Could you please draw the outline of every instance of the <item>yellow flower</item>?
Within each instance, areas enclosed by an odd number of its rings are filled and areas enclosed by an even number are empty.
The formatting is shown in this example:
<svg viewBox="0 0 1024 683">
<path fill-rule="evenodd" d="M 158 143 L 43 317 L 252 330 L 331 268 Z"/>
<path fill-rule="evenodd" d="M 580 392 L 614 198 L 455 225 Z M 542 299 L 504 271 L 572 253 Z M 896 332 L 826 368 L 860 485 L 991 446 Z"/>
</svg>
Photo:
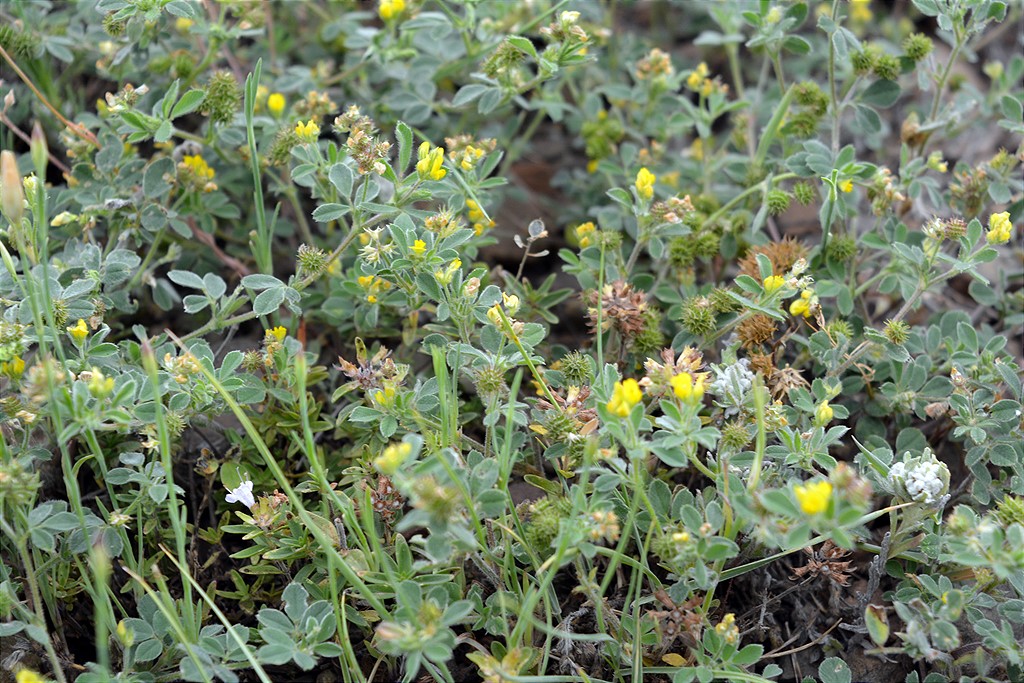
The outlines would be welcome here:
<svg viewBox="0 0 1024 683">
<path fill-rule="evenodd" d="M 796 316 L 801 315 L 806 318 L 810 318 L 817 303 L 813 290 L 806 289 L 801 292 L 800 298 L 796 299 L 790 304 L 789 311 L 791 315 Z"/>
<path fill-rule="evenodd" d="M 613 389 L 613 395 L 610 401 L 606 404 L 606 408 L 611 412 L 620 417 L 624 417 L 628 416 L 633 407 L 642 401 L 642 391 L 639 386 L 638 382 L 634 379 L 630 378 L 620 382 L 616 382 Z"/>
<path fill-rule="evenodd" d="M 212 180 L 215 175 L 215 171 L 207 163 L 201 155 L 184 155 L 182 163 L 187 169 L 191 171 L 197 179 L 204 180 Z"/>
<path fill-rule="evenodd" d="M 444 149 L 440 147 L 431 148 L 430 143 L 425 141 L 420 146 L 418 152 L 418 161 L 416 165 L 417 172 L 421 180 L 432 180 L 439 181 L 445 177 L 447 172 L 443 167 L 444 157 Z"/>
<path fill-rule="evenodd" d="M 785 284 L 785 278 L 778 275 L 771 275 L 764 279 L 763 284 L 764 289 L 767 294 L 771 294 L 782 288 Z"/>
<path fill-rule="evenodd" d="M 0 373 L 12 379 L 16 379 L 20 378 L 24 371 L 25 366 L 25 362 L 21 357 L 16 357 L 9 361 L 0 362 Z"/>
<path fill-rule="evenodd" d="M 690 149 L 690 153 L 693 158 L 698 161 L 702 161 L 704 157 L 704 151 L 703 140 L 697 137 L 691 144 Z"/>
<path fill-rule="evenodd" d="M 833 487 L 830 482 L 824 480 L 804 485 L 800 484 L 794 486 L 794 493 L 803 513 L 810 515 L 815 515 L 825 511 L 828 507 L 833 491 Z"/>
<path fill-rule="evenodd" d="M 686 83 L 689 88 L 694 91 L 700 90 L 705 80 L 709 74 L 709 70 L 706 63 L 702 62 L 689 74 Z"/>
<path fill-rule="evenodd" d="M 513 315 L 518 311 L 521 304 L 519 297 L 515 295 L 509 295 L 503 292 L 502 293 L 504 308 L 508 311 L 509 315 Z"/>
<path fill-rule="evenodd" d="M 175 28 L 181 33 L 186 33 L 194 24 L 193 20 L 189 19 L 185 17 L 178 17 L 175 21 Z"/>
<path fill-rule="evenodd" d="M 841 191 L 845 193 L 849 193 L 853 191 L 853 184 L 852 180 L 848 179 L 841 182 L 838 187 Z"/>
<path fill-rule="evenodd" d="M 282 326 L 278 326 L 271 329 L 267 329 L 265 332 L 265 336 L 273 336 L 279 343 L 283 341 L 287 335 L 287 329 Z"/>
<path fill-rule="evenodd" d="M 85 319 L 79 319 L 76 324 L 76 325 L 65 328 L 76 344 L 80 345 L 86 338 L 89 334 L 89 330 L 84 320 Z"/>
<path fill-rule="evenodd" d="M 318 124 L 312 119 L 303 124 L 300 120 L 296 125 L 295 132 L 303 142 L 315 142 L 318 138 L 320 131 Z"/>
<path fill-rule="evenodd" d="M 991 213 L 989 220 L 989 230 L 986 234 L 987 241 L 991 244 L 1003 244 L 1010 240 L 1013 227 L 1009 217 L 1009 212 Z"/>
<path fill-rule="evenodd" d="M 115 381 L 112 377 L 105 377 L 99 369 L 93 367 L 88 384 L 88 388 L 91 394 L 97 398 L 104 398 L 113 392 Z"/>
<path fill-rule="evenodd" d="M 417 239 L 409 250 L 416 256 L 421 256 L 425 253 L 426 249 L 426 243 L 422 240 Z"/>
<path fill-rule="evenodd" d="M 645 200 L 649 200 L 653 197 L 654 189 L 654 184 L 656 181 L 656 176 L 643 166 L 638 172 L 636 177 L 635 186 L 640 197 Z"/>
<path fill-rule="evenodd" d="M 587 174 L 592 174 L 596 172 L 599 164 L 599 161 L 596 159 L 592 159 L 587 162 L 586 168 Z"/>
<path fill-rule="evenodd" d="M 78 219 L 78 216 L 67 211 L 63 211 L 52 219 L 50 223 L 51 227 L 61 227 Z"/>
<path fill-rule="evenodd" d="M 412 444 L 405 442 L 400 442 L 402 443 L 389 445 L 379 456 L 374 459 L 373 464 L 381 473 L 388 477 L 393 476 L 412 453 L 413 448 Z"/>
<path fill-rule="evenodd" d="M 277 92 L 270 94 L 267 100 L 267 107 L 269 111 L 275 118 L 280 117 L 284 110 L 286 105 L 286 100 L 283 94 Z"/>
<path fill-rule="evenodd" d="M 596 231 L 596 225 L 592 222 L 588 221 L 576 227 L 575 232 L 579 246 L 582 249 L 591 245 L 592 241 L 591 234 Z"/>
<path fill-rule="evenodd" d="M 851 4 L 851 17 L 854 21 L 863 22 L 869 21 L 873 18 L 873 14 L 869 8 L 870 0 L 850 0 Z"/>
<path fill-rule="evenodd" d="M 827 400 L 822 402 L 816 407 L 814 423 L 817 426 L 825 426 L 833 419 L 834 412 Z"/>
<path fill-rule="evenodd" d="M 400 14 L 405 10 L 405 0 L 380 0 L 378 8 L 378 14 L 383 21 L 388 21 Z"/>
<path fill-rule="evenodd" d="M 501 319 L 500 304 L 495 304 L 489 308 L 486 315 L 492 324 L 498 327 L 502 326 L 501 325 Z"/>
<path fill-rule="evenodd" d="M 700 373 L 695 376 L 687 372 L 683 372 L 673 376 L 670 380 L 674 395 L 683 402 L 692 405 L 696 405 L 700 403 L 703 397 L 705 388 L 704 383 L 704 374 Z"/>
</svg>

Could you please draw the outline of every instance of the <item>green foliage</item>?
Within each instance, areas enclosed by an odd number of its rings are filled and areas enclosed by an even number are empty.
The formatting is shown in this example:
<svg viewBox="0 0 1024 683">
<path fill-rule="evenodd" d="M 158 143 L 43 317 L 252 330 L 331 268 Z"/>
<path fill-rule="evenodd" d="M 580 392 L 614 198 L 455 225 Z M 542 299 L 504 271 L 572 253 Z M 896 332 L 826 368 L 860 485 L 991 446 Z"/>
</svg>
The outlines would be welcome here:
<svg viewBox="0 0 1024 683">
<path fill-rule="evenodd" d="M 3 106 L 0 167 L 0 634 L 58 682 L 285 679 L 420 680 L 766 681 L 815 670 L 822 683 L 851 683 L 855 658 L 883 654 L 911 680 L 1011 680 L 1024 669 L 1024 452 L 1020 347 L 1024 310 L 1019 263 L 1023 58 L 1000 60 L 998 32 L 1020 20 L 1021 7 L 993 0 L 915 0 L 898 22 L 877 2 L 711 4 L 682 8 L 657 3 L 624 11 L 596 3 L 380 0 L 373 13 L 356 2 L 220 3 L 212 13 L 190 0 L 103 0 L 98 3 L 15 3 L 0 34 L 5 66 L 18 67 Z M 543 220 L 510 203 L 544 183 Z M 94 661 L 65 668 L 69 643 L 95 642 Z M 772 643 L 765 619 L 806 640 Z M 1003 150 L 973 144 L 995 130 Z M 957 70 L 979 60 L 985 65 L 973 80 Z M 656 46 L 693 45 L 686 57 Z"/>
</svg>

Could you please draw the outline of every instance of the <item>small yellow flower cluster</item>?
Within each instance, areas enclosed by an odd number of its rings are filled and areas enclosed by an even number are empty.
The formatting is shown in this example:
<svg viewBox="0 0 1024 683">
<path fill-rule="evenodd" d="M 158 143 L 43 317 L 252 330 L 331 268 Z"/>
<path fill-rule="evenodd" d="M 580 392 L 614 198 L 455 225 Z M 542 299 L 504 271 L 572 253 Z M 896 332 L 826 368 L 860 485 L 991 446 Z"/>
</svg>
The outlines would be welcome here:
<svg viewBox="0 0 1024 683">
<path fill-rule="evenodd" d="M 395 388 L 391 385 L 383 387 L 385 388 L 376 391 L 373 395 L 373 399 L 379 406 L 388 407 L 393 405 L 396 392 Z"/>
<path fill-rule="evenodd" d="M 709 68 L 705 62 L 701 62 L 690 74 L 687 78 L 686 84 L 689 89 L 696 92 L 702 91 L 704 84 L 708 79 L 709 73 Z"/>
<path fill-rule="evenodd" d="M 851 193 L 854 188 L 853 181 L 850 179 L 846 179 L 838 184 L 838 189 L 845 193 Z"/>
<path fill-rule="evenodd" d="M 320 133 L 320 128 L 316 121 L 311 119 L 305 123 L 299 121 L 296 125 L 294 131 L 299 138 L 304 142 L 309 143 L 313 143 L 317 141 Z"/>
<path fill-rule="evenodd" d="M 279 118 L 282 114 L 286 105 L 286 100 L 283 94 L 275 92 L 269 95 L 267 101 L 267 109 L 275 118 Z"/>
<path fill-rule="evenodd" d="M 385 448 L 383 452 L 373 460 L 374 467 L 382 474 L 389 477 L 393 476 L 412 453 L 413 447 L 411 443 L 406 442 L 402 442 L 397 444 L 392 444 Z"/>
<path fill-rule="evenodd" d="M 0 362 L 0 374 L 1 374 L 13 380 L 20 378 L 24 372 L 25 367 L 26 365 L 24 360 L 18 356 L 9 361 Z"/>
<path fill-rule="evenodd" d="M 817 482 L 806 484 L 799 484 L 794 486 L 794 494 L 801 509 L 805 514 L 814 515 L 824 512 L 828 508 L 833 492 L 833 485 L 825 479 Z"/>
<path fill-rule="evenodd" d="M 49 683 L 49 680 L 32 670 L 27 668 L 20 668 L 15 677 L 16 683 Z"/>
<path fill-rule="evenodd" d="M 376 304 L 378 301 L 378 294 L 389 290 L 392 286 L 390 281 L 381 278 L 373 275 L 366 275 L 357 277 L 357 282 L 367 293 L 366 299 L 369 304 Z"/>
<path fill-rule="evenodd" d="M 283 326 L 277 326 L 273 328 L 265 330 L 265 336 L 268 340 L 272 337 L 278 343 L 282 343 L 287 335 L 287 329 Z"/>
<path fill-rule="evenodd" d="M 766 294 L 771 295 L 780 289 L 785 285 L 786 281 L 784 277 L 777 275 L 771 275 L 763 280 L 763 286 Z"/>
<path fill-rule="evenodd" d="M 943 158 L 942 151 L 936 151 L 929 155 L 927 162 L 927 167 L 940 173 L 946 173 L 948 170 L 948 163 Z"/>
<path fill-rule="evenodd" d="M 115 385 L 115 380 L 111 377 L 105 377 L 98 368 L 93 367 L 88 379 L 87 385 L 90 393 L 96 398 L 100 399 L 104 398 L 112 393 Z"/>
<path fill-rule="evenodd" d="M 1002 244 L 1008 242 L 1011 237 L 1013 227 L 1009 217 L 1009 212 L 991 213 L 989 220 L 989 230 L 986 234 L 987 241 L 991 244 Z"/>
<path fill-rule="evenodd" d="M 426 250 L 426 244 L 423 240 L 417 239 L 410 248 L 412 254 L 417 257 L 422 257 Z"/>
<path fill-rule="evenodd" d="M 681 401 L 687 404 L 694 405 L 699 405 L 704 395 L 706 374 L 702 373 L 691 374 L 687 372 L 683 372 L 673 376 L 670 381 L 675 396 Z"/>
<path fill-rule="evenodd" d="M 461 151 L 451 150 L 450 157 L 452 161 L 457 163 L 463 171 L 468 171 L 472 170 L 484 155 L 486 150 L 480 147 L 476 147 L 472 145 L 466 145 Z"/>
<path fill-rule="evenodd" d="M 50 223 L 50 227 L 61 227 L 70 223 L 78 220 L 79 216 L 71 213 L 67 211 L 63 211 L 55 216 Z"/>
<path fill-rule="evenodd" d="M 182 162 L 178 166 L 179 170 L 182 171 L 186 184 L 192 185 L 204 192 L 211 192 L 217 189 L 217 185 L 212 182 L 216 172 L 210 167 L 202 156 L 198 155 L 184 155 Z"/>
<path fill-rule="evenodd" d="M 614 384 L 612 399 L 606 404 L 606 408 L 614 414 L 620 417 L 627 417 L 630 413 L 633 407 L 642 401 L 643 394 L 638 382 L 631 378 Z"/>
<path fill-rule="evenodd" d="M 421 180 L 429 180 L 440 181 L 446 176 L 447 170 L 443 167 L 444 157 L 444 148 L 440 147 L 431 148 L 430 142 L 424 141 L 420 146 L 418 150 L 418 159 L 416 167 L 417 172 Z"/>
<path fill-rule="evenodd" d="M 596 226 L 591 220 L 580 225 L 575 228 L 575 234 L 577 238 L 579 246 L 582 249 L 590 246 L 593 242 L 592 236 L 596 231 Z"/>
<path fill-rule="evenodd" d="M 466 205 L 468 210 L 467 216 L 472 225 L 474 231 L 477 236 L 481 235 L 487 230 L 495 226 L 495 221 L 486 215 L 486 214 L 476 201 L 467 198 Z"/>
<path fill-rule="evenodd" d="M 789 309 L 790 314 L 794 316 L 802 315 L 805 318 L 810 318 L 819 307 L 818 296 L 810 289 L 804 289 L 801 293 L 799 298 L 791 302 Z"/>
<path fill-rule="evenodd" d="M 654 191 L 654 185 L 657 179 L 655 175 L 649 171 L 645 166 L 638 171 L 635 182 L 635 186 L 638 194 L 643 200 L 649 200 L 653 197 Z"/>
<path fill-rule="evenodd" d="M 734 644 L 738 642 L 740 634 L 739 629 L 735 622 L 735 615 L 732 613 L 727 613 L 723 618 L 721 622 L 715 626 L 715 632 L 729 644 Z"/>
<path fill-rule="evenodd" d="M 818 405 L 815 412 L 814 421 L 815 426 L 826 426 L 833 418 L 834 412 L 827 399 Z"/>
<path fill-rule="evenodd" d="M 850 0 L 851 6 L 851 19 L 858 22 L 868 22 L 873 18 L 873 14 L 868 6 L 871 0 Z"/>
<path fill-rule="evenodd" d="M 72 338 L 76 345 L 81 345 L 88 336 L 89 334 L 89 330 L 84 320 L 85 319 L 79 319 L 76 324 L 77 325 L 67 327 L 66 330 Z"/>
<path fill-rule="evenodd" d="M 389 21 L 401 14 L 406 8 L 405 0 L 380 0 L 378 8 L 378 13 L 381 19 L 385 21 Z"/>
<path fill-rule="evenodd" d="M 443 269 L 436 270 L 434 274 L 437 281 L 442 287 L 451 284 L 455 274 L 460 270 L 462 263 L 460 259 L 456 258 L 447 266 Z"/>
<path fill-rule="evenodd" d="M 503 292 L 502 297 L 503 300 L 501 304 L 496 304 L 487 311 L 487 317 L 494 325 L 500 327 L 501 323 L 501 317 L 500 310 L 503 306 L 510 318 L 519 310 L 520 304 L 520 299 L 515 295 L 509 295 Z"/>
</svg>

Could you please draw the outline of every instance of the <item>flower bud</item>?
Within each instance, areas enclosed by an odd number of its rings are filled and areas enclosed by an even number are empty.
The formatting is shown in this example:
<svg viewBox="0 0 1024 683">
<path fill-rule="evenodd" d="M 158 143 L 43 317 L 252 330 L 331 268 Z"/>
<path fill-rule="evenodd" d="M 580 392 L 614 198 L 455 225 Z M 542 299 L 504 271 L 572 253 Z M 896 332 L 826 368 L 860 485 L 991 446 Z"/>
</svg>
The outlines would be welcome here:
<svg viewBox="0 0 1024 683">
<path fill-rule="evenodd" d="M 7 218 L 15 225 L 19 225 L 24 213 L 24 193 L 22 187 L 22 181 L 14 154 L 10 150 L 5 150 L 0 153 L 0 207 Z"/>
<path fill-rule="evenodd" d="M 47 167 L 48 157 L 48 147 L 46 137 L 38 121 L 36 121 L 33 126 L 30 142 L 30 152 L 37 175 L 43 176 Z"/>
</svg>

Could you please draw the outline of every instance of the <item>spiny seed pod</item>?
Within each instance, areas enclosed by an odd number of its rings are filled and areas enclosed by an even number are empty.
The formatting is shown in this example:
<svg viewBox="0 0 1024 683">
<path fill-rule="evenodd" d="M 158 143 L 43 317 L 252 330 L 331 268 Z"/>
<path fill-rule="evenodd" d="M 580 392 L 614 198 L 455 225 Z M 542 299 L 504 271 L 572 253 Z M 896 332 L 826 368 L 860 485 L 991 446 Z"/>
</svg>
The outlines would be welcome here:
<svg viewBox="0 0 1024 683">
<path fill-rule="evenodd" d="M 697 238 L 695 244 L 695 252 L 696 256 L 702 259 L 708 259 L 712 258 L 718 254 L 720 246 L 721 238 L 717 232 L 710 230 L 705 230 Z"/>
<path fill-rule="evenodd" d="M 30 58 L 35 56 L 39 43 L 38 39 L 30 33 L 18 30 L 14 25 L 0 26 L 0 44 L 13 58 Z"/>
<path fill-rule="evenodd" d="M 738 310 L 741 304 L 729 295 L 729 288 L 725 287 L 715 287 L 709 294 L 709 298 L 712 308 L 716 314 L 722 314 L 732 312 Z"/>
<path fill-rule="evenodd" d="M 822 116 L 827 110 L 828 102 L 828 97 L 824 94 L 819 86 L 814 81 L 806 81 L 796 85 L 795 96 L 796 103 L 809 108 L 815 113 Z"/>
<path fill-rule="evenodd" d="M 508 389 L 503 371 L 493 366 L 486 366 L 475 369 L 473 372 L 472 377 L 477 393 L 484 401 L 488 401 L 494 398 L 501 398 L 506 394 Z"/>
<path fill-rule="evenodd" d="M 1012 524 L 1018 524 L 1024 526 L 1024 498 L 1017 496 L 1005 496 L 997 505 L 996 509 L 993 514 L 1005 526 L 1009 526 Z"/>
<path fill-rule="evenodd" d="M 826 325 L 825 330 L 833 340 L 837 339 L 840 334 L 850 340 L 853 337 L 854 331 L 852 324 L 848 321 L 843 319 L 836 319 L 831 321 Z"/>
<path fill-rule="evenodd" d="M 789 209 L 792 196 L 785 190 L 775 189 L 768 192 L 765 200 L 768 208 L 768 212 L 772 215 L 780 215 Z"/>
<path fill-rule="evenodd" d="M 874 64 L 873 71 L 878 78 L 888 80 L 896 80 L 900 72 L 900 60 L 895 56 L 887 54 L 880 54 Z"/>
<path fill-rule="evenodd" d="M 298 271 L 297 273 L 299 277 L 316 276 L 320 275 L 327 266 L 327 255 L 325 251 L 317 247 L 304 244 L 298 248 L 296 259 L 298 264 Z"/>
<path fill-rule="evenodd" d="M 590 385 L 593 380 L 594 374 L 590 359 L 585 355 L 578 351 L 574 351 L 561 358 L 561 370 L 565 377 L 568 384 L 572 386 L 579 386 Z"/>
<path fill-rule="evenodd" d="M 741 451 L 752 440 L 752 435 L 744 420 L 738 418 L 726 422 L 722 427 L 719 445 L 720 450 L 735 452 Z"/>
<path fill-rule="evenodd" d="M 671 264 L 676 268 L 683 268 L 691 266 L 694 262 L 696 257 L 695 242 L 691 237 L 674 237 L 669 243 L 668 257 Z"/>
<path fill-rule="evenodd" d="M 798 202 L 803 205 L 806 206 L 812 203 L 817 197 L 817 193 L 813 185 L 805 181 L 802 181 L 795 184 L 793 190 L 795 196 Z"/>
<path fill-rule="evenodd" d="M 902 345 L 909 339 L 910 327 L 907 323 L 901 320 L 887 320 L 883 329 L 883 333 L 890 342 L 896 345 Z"/>
<path fill-rule="evenodd" d="M 853 258 L 857 252 L 857 246 L 855 237 L 847 235 L 840 235 L 833 238 L 829 243 L 826 249 L 826 255 L 828 259 L 835 262 L 844 263 Z"/>
<path fill-rule="evenodd" d="M 809 111 L 795 113 L 785 126 L 785 132 L 793 135 L 799 138 L 810 138 L 816 134 L 821 118 L 813 112 Z"/>
<path fill-rule="evenodd" d="M 219 71 L 213 75 L 207 85 L 205 98 L 201 107 L 201 112 L 209 116 L 214 123 L 221 124 L 228 124 L 240 108 L 242 96 L 241 89 L 233 75 L 227 71 Z"/>
<path fill-rule="evenodd" d="M 299 137 L 292 127 L 285 127 L 277 133 L 266 156 L 266 161 L 270 166 L 277 167 L 281 167 L 287 165 L 289 161 L 292 149 L 300 143 Z"/>
<path fill-rule="evenodd" d="M 551 545 L 557 536 L 562 519 L 568 519 L 571 513 L 572 504 L 570 500 L 566 498 L 549 496 L 534 502 L 527 507 L 526 512 L 528 516 L 525 527 L 525 540 L 536 552 L 548 555 L 551 551 Z"/>
<path fill-rule="evenodd" d="M 873 70 L 878 57 L 878 53 L 876 49 L 870 46 L 861 51 L 851 54 L 851 60 L 854 71 L 857 75 L 865 75 Z"/>
<path fill-rule="evenodd" d="M 902 44 L 902 48 L 906 57 L 915 63 L 925 58 L 933 49 L 934 45 L 932 40 L 923 34 L 915 33 L 906 37 Z"/>
<path fill-rule="evenodd" d="M 644 313 L 645 325 L 635 337 L 632 342 L 632 350 L 642 357 L 655 354 L 665 346 L 665 337 L 661 329 L 661 312 L 655 309 L 650 309 Z"/>
<path fill-rule="evenodd" d="M 111 13 L 104 16 L 102 24 L 105 32 L 112 37 L 117 37 L 123 35 L 125 31 L 127 23 L 126 21 L 116 19 L 114 13 Z"/>
<path fill-rule="evenodd" d="M 776 330 L 776 324 L 774 320 L 768 316 L 762 314 L 758 314 L 744 320 L 737 326 L 737 335 L 743 344 L 747 347 L 759 346 L 769 341 L 774 337 Z"/>
<path fill-rule="evenodd" d="M 689 333 L 696 336 L 705 336 L 716 329 L 716 318 L 710 302 L 706 297 L 698 296 L 687 299 L 682 308 L 682 324 Z"/>
</svg>

